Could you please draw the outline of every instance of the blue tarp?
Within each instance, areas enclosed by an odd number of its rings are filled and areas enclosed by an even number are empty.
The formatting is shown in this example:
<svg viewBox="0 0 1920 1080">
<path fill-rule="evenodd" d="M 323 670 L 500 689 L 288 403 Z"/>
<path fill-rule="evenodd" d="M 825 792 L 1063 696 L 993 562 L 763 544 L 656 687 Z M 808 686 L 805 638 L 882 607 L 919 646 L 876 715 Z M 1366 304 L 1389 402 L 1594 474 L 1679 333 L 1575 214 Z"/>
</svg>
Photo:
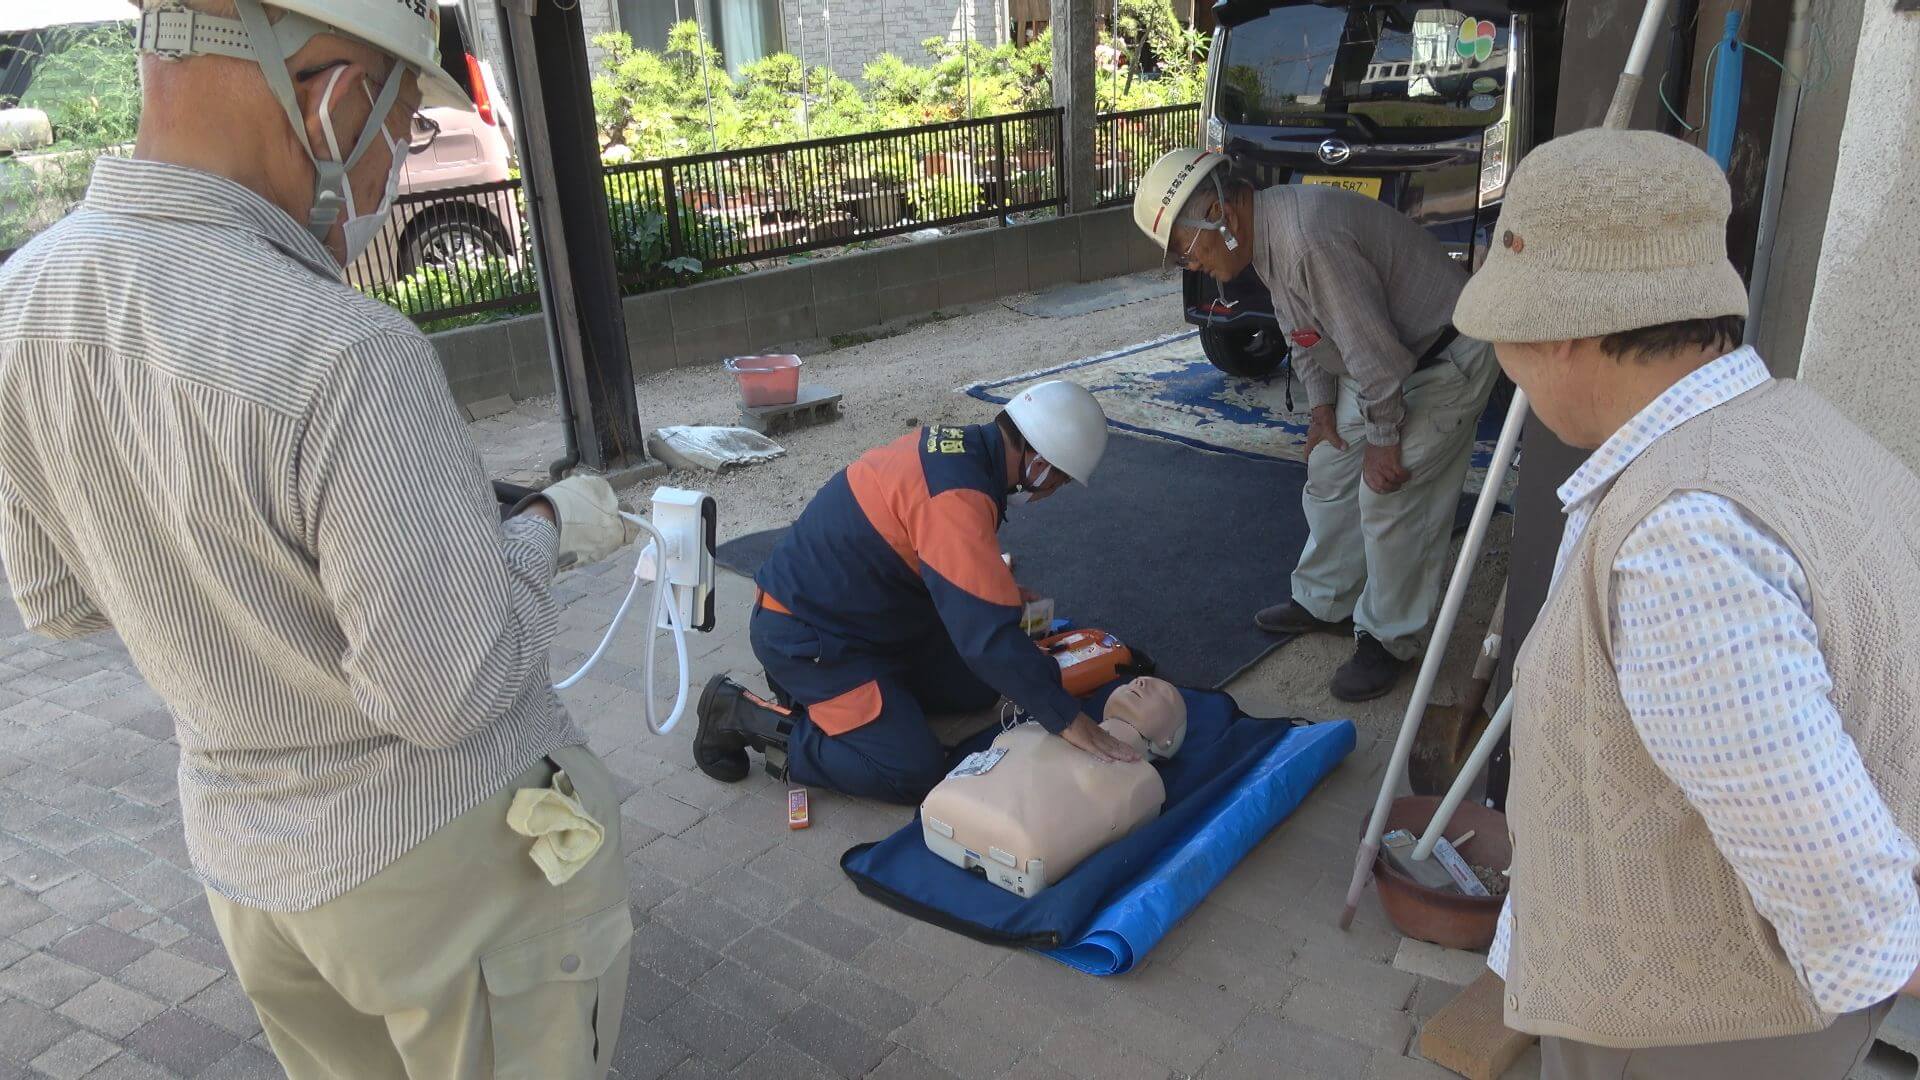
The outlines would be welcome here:
<svg viewBox="0 0 1920 1080">
<path fill-rule="evenodd" d="M 1169 798 L 1160 817 L 1087 859 L 1068 876 L 1033 898 L 1023 899 L 933 855 L 925 847 L 918 818 L 884 840 L 850 849 L 840 863 L 862 892 L 905 913 L 990 943 L 1031 947 L 1080 970 L 1101 976 L 1130 970 L 1182 918 L 1355 747 L 1355 732 L 1349 721 L 1314 724 L 1248 717 L 1224 692 L 1181 689 L 1189 708 L 1188 736 L 1179 757 L 1160 766 Z M 1089 715 L 1100 715 L 1108 689 L 1087 700 Z M 996 732 L 989 732 L 957 753 L 984 747 Z"/>
</svg>

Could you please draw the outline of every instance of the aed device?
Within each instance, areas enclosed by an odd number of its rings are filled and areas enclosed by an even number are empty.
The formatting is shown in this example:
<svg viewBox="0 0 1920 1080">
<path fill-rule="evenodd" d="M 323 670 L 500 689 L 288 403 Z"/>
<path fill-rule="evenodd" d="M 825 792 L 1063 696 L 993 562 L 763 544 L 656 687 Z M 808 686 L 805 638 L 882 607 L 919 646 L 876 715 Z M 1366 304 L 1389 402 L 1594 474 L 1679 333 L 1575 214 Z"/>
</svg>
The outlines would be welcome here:
<svg viewBox="0 0 1920 1080">
<path fill-rule="evenodd" d="M 715 627 L 715 551 L 717 536 L 717 503 L 704 492 L 662 487 L 653 494 L 651 519 L 675 547 L 667 560 L 667 577 L 674 591 L 673 601 L 679 605 L 683 625 L 695 631 L 709 632 Z"/>
<path fill-rule="evenodd" d="M 671 548 L 665 561 L 667 576 L 684 628 L 691 631 L 709 632 L 716 626 L 715 553 L 717 542 L 717 502 L 704 492 L 662 487 L 655 491 L 651 505 L 653 524 L 668 538 Z M 539 493 L 536 489 L 495 481 L 491 482 L 504 519 L 518 506 Z M 641 548 L 637 572 L 642 579 L 652 581 L 658 572 L 659 558 L 651 541 Z M 664 617 L 659 625 L 663 630 L 671 627 Z"/>
<path fill-rule="evenodd" d="M 1154 666 L 1150 659 L 1118 640 L 1114 635 L 1100 629 L 1075 629 L 1040 639 L 1036 644 L 1056 660 L 1060 668 L 1064 688 L 1075 697 L 1085 697 L 1116 679 L 1152 674 Z"/>
</svg>

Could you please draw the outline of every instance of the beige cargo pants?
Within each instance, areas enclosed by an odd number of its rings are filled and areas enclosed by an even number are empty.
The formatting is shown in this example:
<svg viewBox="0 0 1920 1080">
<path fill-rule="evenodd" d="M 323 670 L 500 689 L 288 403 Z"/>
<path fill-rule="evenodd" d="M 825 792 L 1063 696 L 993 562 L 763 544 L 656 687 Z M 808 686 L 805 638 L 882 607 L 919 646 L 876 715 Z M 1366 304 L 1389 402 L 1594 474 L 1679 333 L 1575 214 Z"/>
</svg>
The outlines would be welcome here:
<svg viewBox="0 0 1920 1080">
<path fill-rule="evenodd" d="M 313 910 L 287 914 L 240 907 L 209 893 L 211 908 L 241 984 L 254 1004 L 274 1051 L 292 1080 L 405 1078 L 531 1080 L 600 1080 L 611 1063 L 624 1003 L 632 925 L 619 830 L 620 814 L 612 778 L 591 751 L 578 747 L 553 752 L 589 814 L 606 828 L 605 840 L 590 862 L 563 886 L 552 886 L 528 855 L 531 840 L 510 830 L 505 819 L 516 790 L 549 786 L 555 769 L 544 759 L 359 887 Z"/>
<path fill-rule="evenodd" d="M 1367 488 L 1363 478 L 1366 425 L 1354 381 L 1341 379 L 1335 421 L 1346 450 L 1322 443 L 1311 455 L 1301 502 L 1311 532 L 1291 580 L 1293 598 L 1317 618 L 1338 622 L 1352 617 L 1357 630 L 1370 634 L 1395 657 L 1408 660 L 1422 651 L 1440 592 L 1458 503 L 1471 461 L 1477 424 L 1501 371 L 1490 345 L 1461 335 L 1443 352 L 1444 361 L 1412 374 L 1402 388 L 1406 414 L 1401 434 L 1401 461 L 1412 477 L 1402 488 L 1384 495 Z"/>
</svg>

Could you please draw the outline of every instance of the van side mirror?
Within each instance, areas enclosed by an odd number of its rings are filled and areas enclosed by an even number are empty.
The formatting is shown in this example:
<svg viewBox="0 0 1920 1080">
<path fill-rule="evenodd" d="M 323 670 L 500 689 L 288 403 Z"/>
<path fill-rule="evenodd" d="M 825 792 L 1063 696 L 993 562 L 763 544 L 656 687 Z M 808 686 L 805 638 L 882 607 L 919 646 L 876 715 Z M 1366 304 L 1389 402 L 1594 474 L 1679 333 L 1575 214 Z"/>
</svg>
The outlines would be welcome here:
<svg viewBox="0 0 1920 1080">
<path fill-rule="evenodd" d="M 0 109 L 0 157 L 49 148 L 54 142 L 53 130 L 48 116 L 44 111 L 30 108 Z"/>
</svg>

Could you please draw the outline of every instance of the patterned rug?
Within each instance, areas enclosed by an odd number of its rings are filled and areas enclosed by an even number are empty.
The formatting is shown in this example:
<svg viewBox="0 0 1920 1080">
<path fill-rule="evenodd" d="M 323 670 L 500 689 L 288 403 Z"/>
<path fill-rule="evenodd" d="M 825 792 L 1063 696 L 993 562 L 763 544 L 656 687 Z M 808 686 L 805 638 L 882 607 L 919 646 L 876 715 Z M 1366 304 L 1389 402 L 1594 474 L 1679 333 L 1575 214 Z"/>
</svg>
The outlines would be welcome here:
<svg viewBox="0 0 1920 1080">
<path fill-rule="evenodd" d="M 962 389 L 975 398 L 1002 405 L 1027 386 L 1057 378 L 1076 381 L 1095 393 L 1115 429 L 1166 439 L 1209 451 L 1256 459 L 1301 463 L 1308 420 L 1306 392 L 1297 380 L 1292 380 L 1293 411 L 1287 408 L 1288 379 L 1256 380 L 1227 375 L 1208 363 L 1194 329 L 1133 346 L 1013 377 L 974 384 Z M 1497 390 L 1479 424 L 1465 493 L 1476 496 L 1481 489 L 1506 410 L 1508 395 Z M 1521 455 L 1517 452 L 1502 485 L 1500 509 L 1509 513 Z"/>
</svg>

